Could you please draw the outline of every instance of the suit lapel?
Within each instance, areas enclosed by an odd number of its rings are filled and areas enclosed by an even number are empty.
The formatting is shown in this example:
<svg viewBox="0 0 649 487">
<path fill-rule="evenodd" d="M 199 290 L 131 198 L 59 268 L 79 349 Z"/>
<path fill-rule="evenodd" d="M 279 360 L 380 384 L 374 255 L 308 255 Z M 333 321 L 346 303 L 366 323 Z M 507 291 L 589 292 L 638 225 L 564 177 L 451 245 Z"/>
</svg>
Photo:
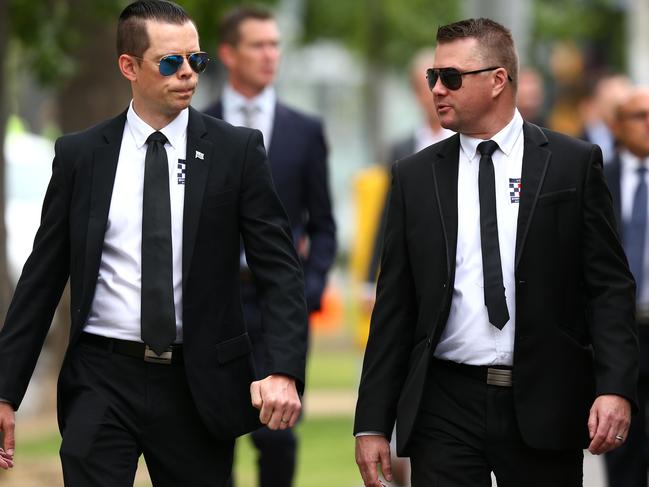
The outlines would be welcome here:
<svg viewBox="0 0 649 487">
<path fill-rule="evenodd" d="M 546 147 L 548 142 L 546 136 L 538 126 L 525 122 L 523 126 L 524 146 L 521 181 L 522 187 L 517 226 L 515 258 L 515 268 L 518 266 L 529 228 L 550 159 L 551 153 Z"/>
<path fill-rule="evenodd" d="M 267 145 L 266 148 L 271 166 L 272 162 L 273 147 L 284 147 L 284 138 L 290 136 L 291 132 L 287 126 L 286 122 L 286 118 L 284 115 L 285 108 L 277 102 L 276 104 L 274 114 L 273 125 L 270 145 Z"/>
<path fill-rule="evenodd" d="M 186 164 L 186 175 L 183 220 L 183 257 L 182 262 L 183 272 L 183 286 L 186 281 L 187 274 L 190 267 L 200 216 L 205 188 L 212 155 L 213 145 L 210 141 L 204 138 L 207 133 L 201 114 L 190 107 L 187 133 Z"/>
<path fill-rule="evenodd" d="M 619 155 L 618 153 L 605 169 L 605 174 L 607 177 L 607 183 L 610 191 L 619 232 L 621 233 L 622 226 L 621 213 L 621 163 Z"/>
<path fill-rule="evenodd" d="M 450 283 L 455 270 L 457 243 L 458 219 L 458 179 L 459 157 L 459 135 L 456 134 L 448 139 L 439 149 L 436 154 L 436 159 L 432 166 L 433 176 L 438 205 L 442 222 L 447 254 L 447 270 Z"/>
<path fill-rule="evenodd" d="M 126 118 L 126 111 L 119 116 L 110 121 L 104 130 L 103 135 L 106 143 L 94 149 L 91 172 L 90 202 L 88 224 L 86 239 L 85 271 L 83 288 L 85 293 L 81 302 L 85 305 L 90 305 L 89 301 L 94 291 L 102 251 L 115 176 Z"/>
</svg>

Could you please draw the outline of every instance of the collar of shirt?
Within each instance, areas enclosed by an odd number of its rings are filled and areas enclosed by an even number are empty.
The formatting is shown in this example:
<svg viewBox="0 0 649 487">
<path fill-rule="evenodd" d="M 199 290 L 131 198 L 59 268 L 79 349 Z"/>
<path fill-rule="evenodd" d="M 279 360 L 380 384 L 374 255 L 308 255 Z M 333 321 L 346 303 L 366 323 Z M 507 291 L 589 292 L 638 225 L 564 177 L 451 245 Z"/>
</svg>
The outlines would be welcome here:
<svg viewBox="0 0 649 487">
<path fill-rule="evenodd" d="M 649 167 L 649 158 L 642 159 L 634 155 L 629 151 L 625 149 L 620 151 L 620 161 L 622 170 L 626 173 L 635 173 L 637 169 L 644 165 L 645 167 Z"/>
<path fill-rule="evenodd" d="M 168 125 L 158 130 L 166 136 L 170 145 L 179 153 L 186 135 L 189 113 L 189 109 L 187 108 L 181 111 L 175 119 L 171 121 Z M 127 114 L 128 127 L 134 139 L 137 148 L 140 149 L 145 145 L 148 138 L 156 130 L 149 125 L 138 116 L 133 107 L 133 103 L 131 100 Z"/>
<path fill-rule="evenodd" d="M 252 98 L 246 98 L 238 92 L 228 83 L 224 88 L 222 98 L 224 115 L 227 113 L 233 113 L 238 110 L 243 106 L 254 106 L 258 108 L 260 113 L 264 115 L 270 114 L 273 112 L 276 102 L 276 95 L 273 86 L 268 86 L 258 95 Z"/>
<path fill-rule="evenodd" d="M 523 130 L 523 121 L 522 117 L 516 108 L 512 120 L 506 126 L 493 136 L 490 140 L 497 142 L 499 148 L 507 157 L 511 154 L 516 142 L 521 135 Z M 469 162 L 473 161 L 476 155 L 478 145 L 485 140 L 472 137 L 464 134 L 460 134 L 460 145 Z"/>
</svg>

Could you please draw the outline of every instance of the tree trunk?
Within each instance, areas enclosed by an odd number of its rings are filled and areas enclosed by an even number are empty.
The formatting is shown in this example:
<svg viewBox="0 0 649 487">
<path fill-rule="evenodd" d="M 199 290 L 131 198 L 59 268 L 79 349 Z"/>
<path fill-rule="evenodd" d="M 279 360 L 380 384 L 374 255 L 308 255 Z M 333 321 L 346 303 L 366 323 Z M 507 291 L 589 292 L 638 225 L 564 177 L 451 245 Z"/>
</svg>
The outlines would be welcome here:
<svg viewBox="0 0 649 487">
<path fill-rule="evenodd" d="M 8 115 L 7 110 L 6 95 L 6 62 L 7 56 L 4 55 L 0 57 L 0 318 L 0 327 L 2 327 L 11 296 L 11 289 L 8 271 L 6 251 L 5 201 L 5 176 L 4 147 L 6 124 Z M 9 38 L 8 33 L 8 2 L 5 0 L 0 0 L 0 52 L 5 53 L 8 51 Z"/>
</svg>

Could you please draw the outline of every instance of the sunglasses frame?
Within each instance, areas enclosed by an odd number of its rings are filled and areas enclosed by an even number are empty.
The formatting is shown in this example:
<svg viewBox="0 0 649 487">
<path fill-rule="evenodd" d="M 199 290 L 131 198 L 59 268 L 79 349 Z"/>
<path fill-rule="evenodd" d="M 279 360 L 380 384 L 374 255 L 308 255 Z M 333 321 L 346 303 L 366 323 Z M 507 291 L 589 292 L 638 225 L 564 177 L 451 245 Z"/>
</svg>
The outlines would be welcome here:
<svg viewBox="0 0 649 487">
<path fill-rule="evenodd" d="M 426 71 L 426 78 L 427 78 L 430 91 L 433 91 L 438 79 L 442 82 L 443 86 L 452 91 L 459 90 L 462 86 L 462 80 L 464 75 L 476 74 L 484 72 L 491 71 L 502 68 L 502 66 L 494 66 L 490 67 L 462 72 L 455 68 L 428 68 Z M 447 78 L 450 75 L 459 78 L 459 83 L 456 88 L 455 85 L 448 86 L 450 83 Z M 512 80 L 511 76 L 508 73 L 508 79 L 511 83 Z"/>
<path fill-rule="evenodd" d="M 189 65 L 194 72 L 198 74 L 202 73 L 206 68 L 210 60 L 208 53 L 204 51 L 197 51 L 192 53 L 180 54 L 169 54 L 161 57 L 157 62 L 133 55 L 130 56 L 144 61 L 148 61 L 158 66 L 159 72 L 162 76 L 172 76 L 180 69 L 186 58 Z M 182 57 L 182 62 L 178 63 L 175 61 L 165 64 L 169 66 L 174 70 L 170 72 L 163 72 L 163 63 L 172 58 L 177 58 Z M 204 63 L 202 69 L 191 59 L 197 55 L 204 55 L 205 62 Z"/>
</svg>

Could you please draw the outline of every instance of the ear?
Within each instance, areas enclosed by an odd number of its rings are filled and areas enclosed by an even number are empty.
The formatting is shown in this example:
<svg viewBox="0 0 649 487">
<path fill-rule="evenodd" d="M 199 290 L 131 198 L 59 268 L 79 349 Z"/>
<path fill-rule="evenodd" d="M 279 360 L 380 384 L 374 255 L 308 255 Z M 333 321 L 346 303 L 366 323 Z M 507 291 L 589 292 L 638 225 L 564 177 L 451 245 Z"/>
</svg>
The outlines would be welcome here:
<svg viewBox="0 0 649 487">
<path fill-rule="evenodd" d="M 130 55 L 123 54 L 119 56 L 118 61 L 119 67 L 122 74 L 125 78 L 132 82 L 137 81 L 137 74 L 140 67 L 137 59 Z"/>
<path fill-rule="evenodd" d="M 226 43 L 221 43 L 218 47 L 218 55 L 220 60 L 225 67 L 229 70 L 231 70 L 235 62 L 235 47 L 230 44 Z"/>
<path fill-rule="evenodd" d="M 494 98 L 500 95 L 506 88 L 509 83 L 510 83 L 506 69 L 501 67 L 495 70 L 493 74 L 493 81 L 492 94 Z"/>
</svg>

